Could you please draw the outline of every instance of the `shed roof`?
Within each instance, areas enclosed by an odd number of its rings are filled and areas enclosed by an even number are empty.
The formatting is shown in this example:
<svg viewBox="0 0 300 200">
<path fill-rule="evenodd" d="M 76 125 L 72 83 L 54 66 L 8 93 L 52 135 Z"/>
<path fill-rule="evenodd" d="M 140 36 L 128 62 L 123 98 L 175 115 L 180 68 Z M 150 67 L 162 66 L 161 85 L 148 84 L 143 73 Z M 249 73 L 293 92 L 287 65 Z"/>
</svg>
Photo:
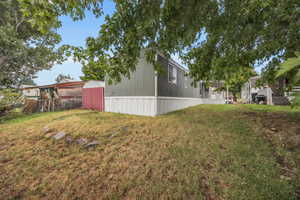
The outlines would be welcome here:
<svg viewBox="0 0 300 200">
<path fill-rule="evenodd" d="M 25 90 L 39 88 L 57 88 L 70 87 L 83 86 L 85 83 L 85 81 L 75 81 L 73 82 L 59 83 L 47 85 L 38 86 L 30 87 L 22 88 L 22 90 Z"/>
<path fill-rule="evenodd" d="M 83 88 L 92 88 L 105 87 L 105 82 L 103 81 L 89 80 L 91 81 L 87 81 L 84 85 Z"/>
</svg>

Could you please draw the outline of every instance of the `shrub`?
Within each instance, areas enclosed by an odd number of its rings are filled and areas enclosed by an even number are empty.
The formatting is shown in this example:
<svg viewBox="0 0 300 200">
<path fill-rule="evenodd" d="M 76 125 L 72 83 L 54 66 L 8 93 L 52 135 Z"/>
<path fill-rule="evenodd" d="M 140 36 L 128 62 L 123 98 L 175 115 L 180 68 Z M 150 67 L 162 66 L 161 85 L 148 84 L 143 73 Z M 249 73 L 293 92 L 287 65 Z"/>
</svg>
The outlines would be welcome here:
<svg viewBox="0 0 300 200">
<path fill-rule="evenodd" d="M 23 100 L 21 93 L 13 89 L 1 89 L 0 92 L 0 115 L 2 115 L 8 112 L 17 106 L 21 104 L 22 104 Z"/>
</svg>

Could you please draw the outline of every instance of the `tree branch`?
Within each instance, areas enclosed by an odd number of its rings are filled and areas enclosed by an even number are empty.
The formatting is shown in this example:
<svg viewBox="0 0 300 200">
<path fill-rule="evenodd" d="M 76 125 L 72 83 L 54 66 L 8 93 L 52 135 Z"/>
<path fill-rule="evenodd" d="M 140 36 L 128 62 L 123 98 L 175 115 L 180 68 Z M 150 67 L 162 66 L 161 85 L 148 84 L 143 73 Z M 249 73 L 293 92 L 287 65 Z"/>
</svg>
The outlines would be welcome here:
<svg viewBox="0 0 300 200">
<path fill-rule="evenodd" d="M 16 9 L 14 13 L 15 15 L 15 23 L 16 23 L 15 27 L 15 31 L 17 32 L 19 27 L 25 20 L 24 16 L 22 14 L 20 21 L 19 19 L 19 15 L 17 10 Z"/>
<path fill-rule="evenodd" d="M 4 63 L 7 58 L 6 56 L 0 56 L 0 66 Z"/>
<path fill-rule="evenodd" d="M 25 20 L 26 19 L 22 16 L 21 20 L 19 20 L 21 21 L 17 23 L 16 26 L 16 32 L 17 32 L 19 27 Z"/>
</svg>

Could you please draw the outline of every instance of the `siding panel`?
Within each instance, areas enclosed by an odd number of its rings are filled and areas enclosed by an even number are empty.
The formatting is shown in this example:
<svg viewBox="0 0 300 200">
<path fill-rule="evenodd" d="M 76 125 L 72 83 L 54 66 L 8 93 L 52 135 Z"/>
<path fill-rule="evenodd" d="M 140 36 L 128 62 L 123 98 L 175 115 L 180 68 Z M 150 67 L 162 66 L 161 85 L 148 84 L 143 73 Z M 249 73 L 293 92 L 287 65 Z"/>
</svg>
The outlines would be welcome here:
<svg viewBox="0 0 300 200">
<path fill-rule="evenodd" d="M 162 56 L 158 56 L 158 61 L 160 62 L 162 69 L 163 73 L 162 71 L 158 76 L 158 96 L 167 97 L 200 97 L 199 93 L 200 93 L 199 87 L 194 87 L 190 84 L 192 84 L 192 79 L 186 76 L 185 75 L 186 72 L 182 69 L 178 67 L 175 64 L 174 68 L 175 66 L 177 70 L 177 80 L 176 84 L 169 82 L 168 75 L 168 66 L 170 61 Z"/>
<path fill-rule="evenodd" d="M 142 50 L 141 56 L 136 67 L 136 71 L 131 73 L 131 75 L 130 79 L 123 77 L 120 83 L 114 84 L 115 85 L 110 85 L 106 84 L 105 96 L 107 97 L 114 96 L 155 96 L 155 85 L 154 81 L 155 77 L 154 69 L 153 65 L 147 62 L 144 54 Z"/>
</svg>

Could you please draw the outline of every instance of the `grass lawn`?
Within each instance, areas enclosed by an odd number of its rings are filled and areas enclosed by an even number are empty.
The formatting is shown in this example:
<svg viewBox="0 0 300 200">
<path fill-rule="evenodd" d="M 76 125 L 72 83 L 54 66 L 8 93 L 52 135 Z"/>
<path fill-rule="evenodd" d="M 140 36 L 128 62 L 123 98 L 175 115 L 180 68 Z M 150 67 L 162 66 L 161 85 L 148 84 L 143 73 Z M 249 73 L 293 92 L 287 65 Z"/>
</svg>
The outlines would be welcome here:
<svg viewBox="0 0 300 200">
<path fill-rule="evenodd" d="M 6 117 L 0 120 L 0 199 L 146 199 L 204 199 L 208 200 L 237 199 L 295 200 L 300 198 L 300 110 L 293 110 L 287 107 L 248 105 L 201 105 L 154 118 L 107 113 L 102 113 L 84 110 L 77 110 L 29 115 L 17 115 L 13 118 Z M 86 138 L 90 140 L 98 140 L 101 144 L 93 148 L 87 149 L 77 144 L 69 144 L 63 139 L 57 141 L 53 139 L 44 137 L 43 128 L 47 125 L 54 132 L 63 131 L 73 138 Z"/>
</svg>

